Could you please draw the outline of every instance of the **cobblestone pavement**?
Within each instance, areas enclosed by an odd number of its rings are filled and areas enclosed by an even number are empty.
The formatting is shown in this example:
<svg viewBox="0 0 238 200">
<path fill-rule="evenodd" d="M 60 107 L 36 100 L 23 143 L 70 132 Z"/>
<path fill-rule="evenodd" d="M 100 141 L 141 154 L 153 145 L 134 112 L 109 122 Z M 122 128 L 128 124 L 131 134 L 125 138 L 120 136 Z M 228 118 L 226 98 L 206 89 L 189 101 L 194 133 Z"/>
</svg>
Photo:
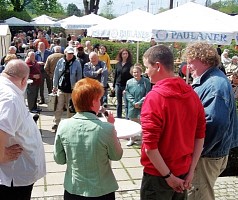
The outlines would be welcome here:
<svg viewBox="0 0 238 200">
<path fill-rule="evenodd" d="M 43 178 L 37 181 L 34 186 L 32 194 L 32 200 L 63 200 L 63 192 L 64 190 L 63 185 L 64 175 L 66 167 L 65 165 L 58 165 L 54 162 L 53 157 L 53 148 L 55 133 L 52 132 L 51 129 L 53 117 L 53 112 L 48 112 L 46 104 L 40 107 L 44 110 L 40 115 L 40 120 L 38 123 L 40 129 L 42 133 L 42 137 L 44 144 L 46 160 L 47 171 L 47 175 Z M 118 182 L 119 188 L 116 192 L 116 200 L 139 200 L 141 179 L 142 175 L 143 168 L 140 164 L 140 145 L 134 145 L 131 147 L 126 147 L 127 140 L 120 140 L 124 151 L 122 159 L 119 161 L 113 161 L 112 164 L 113 171 Z M 216 200 L 233 200 L 238 199 L 238 177 L 220 177 L 215 186 L 215 190 Z"/>
</svg>

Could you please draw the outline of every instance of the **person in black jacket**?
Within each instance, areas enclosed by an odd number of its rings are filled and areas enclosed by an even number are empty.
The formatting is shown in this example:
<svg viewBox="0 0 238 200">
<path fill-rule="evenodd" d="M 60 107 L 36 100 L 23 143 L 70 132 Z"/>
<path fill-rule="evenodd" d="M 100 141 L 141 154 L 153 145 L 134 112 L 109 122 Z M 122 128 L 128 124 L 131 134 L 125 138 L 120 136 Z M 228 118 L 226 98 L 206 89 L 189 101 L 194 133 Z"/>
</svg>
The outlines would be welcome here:
<svg viewBox="0 0 238 200">
<path fill-rule="evenodd" d="M 83 72 L 84 66 L 85 64 L 89 62 L 89 55 L 84 52 L 84 48 L 82 44 L 78 44 L 76 48 L 77 48 L 77 58 L 80 62 L 81 63 L 82 71 Z M 82 73 L 83 78 L 84 76 Z"/>
<path fill-rule="evenodd" d="M 125 104 L 125 108 L 126 118 L 128 118 L 127 115 L 127 103 L 125 100 L 124 96 L 124 91 L 126 86 L 126 82 L 133 77 L 130 72 L 130 68 L 132 67 L 132 56 L 131 52 L 127 49 L 124 48 L 120 50 L 116 58 L 119 62 L 116 64 L 115 68 L 115 72 L 113 86 L 113 90 L 115 90 L 117 99 L 117 118 L 122 118 L 122 98 L 124 98 Z"/>
</svg>

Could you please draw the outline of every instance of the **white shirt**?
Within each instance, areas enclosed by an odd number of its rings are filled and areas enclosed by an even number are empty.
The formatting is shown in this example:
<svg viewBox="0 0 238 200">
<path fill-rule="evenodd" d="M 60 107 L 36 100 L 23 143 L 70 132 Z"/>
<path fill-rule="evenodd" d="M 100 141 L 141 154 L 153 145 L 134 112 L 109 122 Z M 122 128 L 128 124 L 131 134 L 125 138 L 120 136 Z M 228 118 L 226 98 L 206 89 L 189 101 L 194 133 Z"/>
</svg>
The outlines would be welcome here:
<svg viewBox="0 0 238 200">
<path fill-rule="evenodd" d="M 0 185 L 11 186 L 11 182 L 13 179 L 13 186 L 27 186 L 32 184 L 42 177 L 46 174 L 45 158 L 44 149 L 40 133 L 37 126 L 27 108 L 24 102 L 24 95 L 22 91 L 8 79 L 0 75 L 0 129 L 8 134 L 8 142 L 7 146 L 10 146 L 14 144 L 19 144 L 23 149 L 22 153 L 17 160 L 8 163 L 0 164 Z"/>
<path fill-rule="evenodd" d="M 41 61 L 44 62 L 44 52 L 40 52 L 41 54 Z"/>
</svg>

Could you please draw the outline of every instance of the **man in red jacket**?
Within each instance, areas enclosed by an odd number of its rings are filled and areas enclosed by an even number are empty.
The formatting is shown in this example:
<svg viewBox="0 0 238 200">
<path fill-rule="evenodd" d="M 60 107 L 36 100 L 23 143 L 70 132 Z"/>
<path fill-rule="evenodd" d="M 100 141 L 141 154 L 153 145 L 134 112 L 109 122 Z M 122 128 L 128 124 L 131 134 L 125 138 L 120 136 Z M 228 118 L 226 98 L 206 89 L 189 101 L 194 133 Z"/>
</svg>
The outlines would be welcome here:
<svg viewBox="0 0 238 200">
<path fill-rule="evenodd" d="M 35 53 L 32 51 L 30 51 L 27 55 L 27 57 L 25 61 L 28 67 L 30 68 L 29 79 L 33 80 L 33 83 L 27 85 L 27 95 L 28 107 L 30 112 L 36 112 L 41 111 L 37 108 L 37 104 L 38 92 L 40 87 L 41 81 L 41 76 L 40 65 L 36 62 L 35 57 Z"/>
<path fill-rule="evenodd" d="M 143 57 L 143 61 L 146 68 L 146 72 L 150 78 L 151 82 L 155 84 L 152 89 L 147 95 L 142 108 L 141 116 L 142 132 L 143 132 L 141 154 L 141 163 L 144 167 L 144 171 L 141 188 L 141 200 L 156 199 L 165 200 L 172 199 L 181 200 L 187 198 L 187 189 L 191 188 L 191 184 L 195 168 L 201 153 L 203 146 L 205 134 L 205 118 L 204 109 L 199 98 L 190 85 L 187 85 L 184 80 L 174 75 L 174 60 L 173 55 L 169 48 L 163 45 L 158 45 L 150 48 L 146 51 Z"/>
</svg>

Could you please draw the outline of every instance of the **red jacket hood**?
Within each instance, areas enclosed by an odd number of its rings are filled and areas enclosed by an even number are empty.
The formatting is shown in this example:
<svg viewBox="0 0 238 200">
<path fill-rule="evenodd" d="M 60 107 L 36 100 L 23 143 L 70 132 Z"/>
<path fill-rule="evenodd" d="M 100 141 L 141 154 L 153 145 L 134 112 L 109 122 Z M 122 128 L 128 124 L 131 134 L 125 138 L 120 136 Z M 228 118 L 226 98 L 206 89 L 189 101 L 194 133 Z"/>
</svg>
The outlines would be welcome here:
<svg viewBox="0 0 238 200">
<path fill-rule="evenodd" d="M 167 78 L 157 82 L 153 87 L 152 90 L 156 92 L 159 92 L 162 96 L 166 97 L 181 98 L 186 98 L 190 95 L 193 90 L 191 86 L 187 84 L 186 83 L 182 78 L 178 77 L 174 77 L 170 78 Z"/>
</svg>

